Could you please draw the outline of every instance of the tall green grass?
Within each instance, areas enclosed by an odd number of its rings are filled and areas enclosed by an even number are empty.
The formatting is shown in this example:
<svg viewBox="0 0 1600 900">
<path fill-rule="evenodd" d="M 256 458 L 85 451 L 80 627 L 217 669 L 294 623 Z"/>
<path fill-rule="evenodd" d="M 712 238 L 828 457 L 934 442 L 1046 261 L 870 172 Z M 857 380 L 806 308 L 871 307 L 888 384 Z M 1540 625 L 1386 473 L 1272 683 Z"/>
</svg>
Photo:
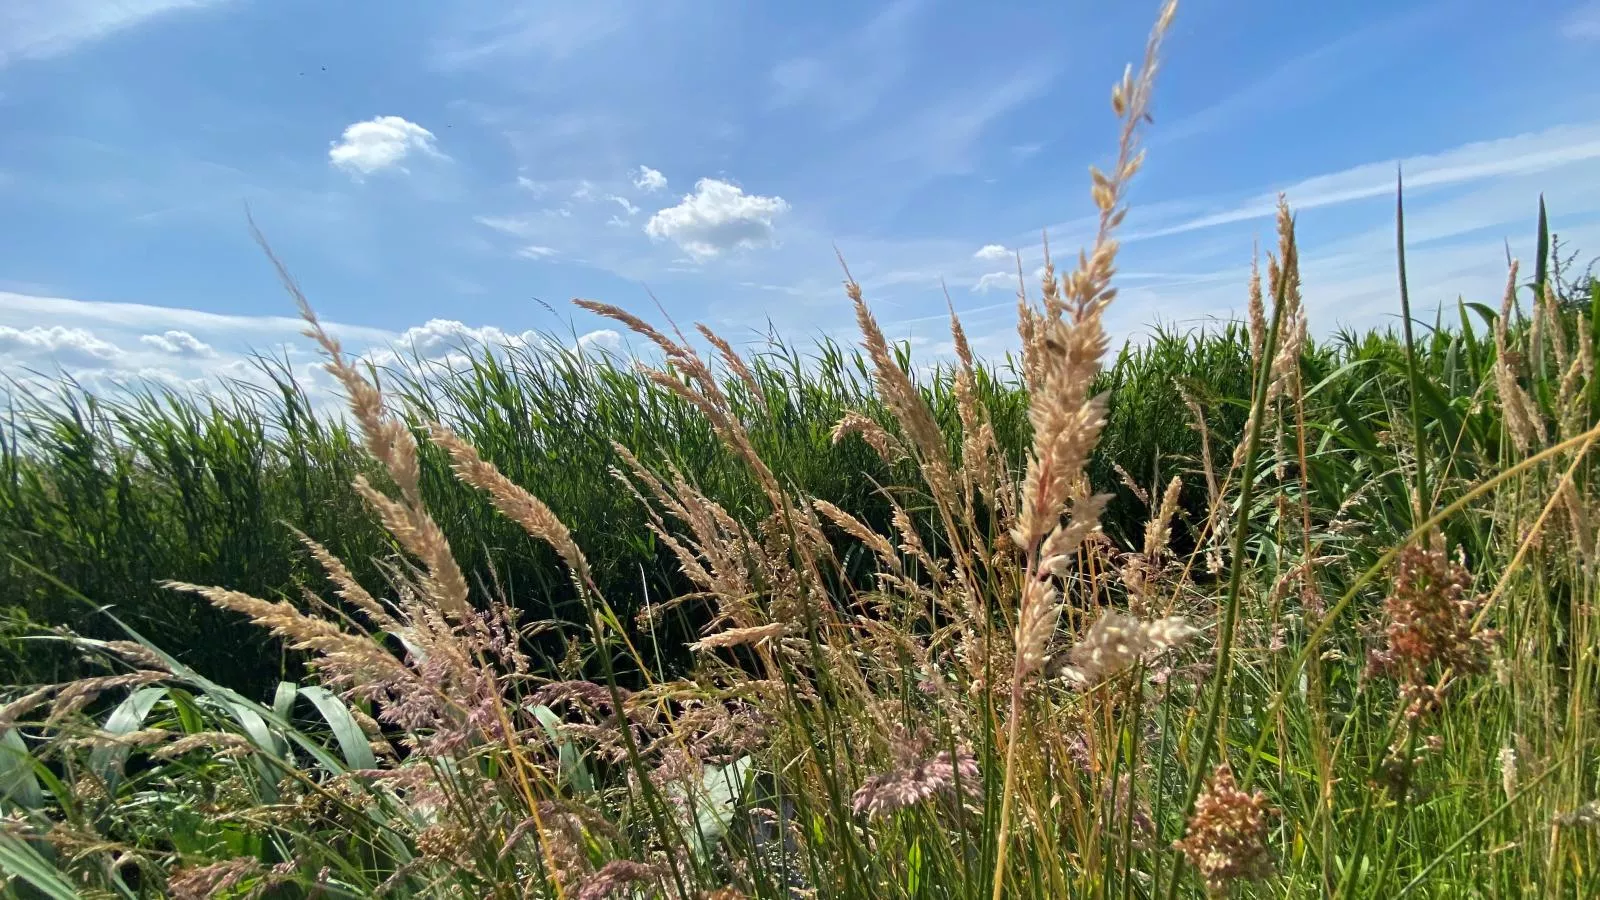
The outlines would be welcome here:
<svg viewBox="0 0 1600 900">
<path fill-rule="evenodd" d="M 379 576 L 373 562 L 393 549 L 350 487 L 353 475 L 371 468 L 344 423 L 317 413 L 313 401 L 280 364 L 261 360 L 271 390 L 240 382 L 205 396 L 162 391 L 96 396 L 65 380 L 52 391 L 16 390 L 0 430 L 0 595 L 11 616 L 103 634 L 105 626 L 85 605 L 62 592 L 57 579 L 164 641 L 179 657 L 231 687 L 259 690 L 300 669 L 271 641 L 234 625 L 233 617 L 158 587 L 163 578 L 232 585 L 263 597 L 292 597 L 315 580 L 292 530 L 323 540 L 365 579 Z M 449 367 L 412 355 L 376 374 L 411 422 L 446 421 L 514 480 L 547 501 L 590 551 L 598 584 L 630 615 L 648 598 L 673 597 L 686 588 L 673 561 L 646 531 L 644 511 L 612 476 L 618 442 L 652 464 L 670 463 L 694 474 L 709 496 L 737 511 L 757 501 L 754 486 L 695 411 L 613 355 L 577 352 L 554 340 L 530 347 L 462 346 L 467 362 Z M 792 485 L 885 529 L 890 509 L 876 487 L 904 481 L 858 439 L 831 443 L 832 427 L 848 409 L 888 419 L 872 392 L 860 351 L 825 342 L 806 351 L 775 342 L 751 356 L 761 404 L 733 383 L 730 393 L 759 450 Z M 1198 480 L 1199 438 L 1182 395 L 1205 403 L 1216 448 L 1232 446 L 1244 409 L 1227 401 L 1249 377 L 1248 342 L 1237 327 L 1210 332 L 1160 333 L 1123 349 L 1098 386 L 1112 395 L 1110 422 L 1093 471 L 1097 483 L 1117 487 L 1119 465 L 1146 487 L 1181 470 Z M 426 494 L 465 569 L 537 617 L 574 615 L 572 586 L 553 566 L 554 558 L 452 477 L 437 453 L 423 458 Z M 998 440 L 1015 461 L 1026 444 L 1025 395 L 1007 366 L 983 368 L 976 383 L 993 410 Z M 42 680 L 68 661 L 12 645 L 0 665 L 17 682 Z M 953 434 L 958 424 L 949 368 L 932 369 L 923 387 L 939 421 Z M 1106 521 L 1117 536 L 1136 535 L 1147 512 L 1131 491 L 1121 486 Z M 1317 352 L 1333 360 L 1343 351 L 1332 346 Z"/>
<path fill-rule="evenodd" d="M 559 348 L 468 351 L 464 368 L 415 359 L 365 374 L 343 355 L 284 275 L 350 400 L 351 426 L 320 419 L 292 382 L 205 399 L 163 395 L 22 397 L 5 438 L 7 560 L 23 610 L 10 638 L 21 683 L 0 691 L 0 893 L 31 897 L 201 897 L 788 898 L 1581 897 L 1600 895 L 1600 490 L 1600 287 L 1564 288 L 1541 205 L 1532 282 L 1511 273 L 1502 304 L 1462 303 L 1415 322 L 1398 212 L 1400 329 L 1306 341 L 1294 219 L 1286 203 L 1248 328 L 1155 337 L 1102 364 L 1115 244 L 1170 2 L 1137 69 L 1112 91 L 1122 129 L 1114 171 L 1093 178 L 1100 233 L 1064 280 L 1046 265 L 1040 307 L 1020 310 L 1023 354 L 1003 367 L 973 368 L 953 316 L 958 362 L 918 375 L 906 350 L 889 346 L 852 281 L 862 349 L 766 347 L 717 374 L 697 352 L 617 308 L 584 302 L 657 344 L 665 362 L 644 371 Z M 862 413 L 881 429 L 835 443 L 830 432 L 844 413 Z M 259 636 L 271 633 L 307 653 L 305 673 Z M 1090 492 L 1120 484 L 1112 507 Z"/>
</svg>

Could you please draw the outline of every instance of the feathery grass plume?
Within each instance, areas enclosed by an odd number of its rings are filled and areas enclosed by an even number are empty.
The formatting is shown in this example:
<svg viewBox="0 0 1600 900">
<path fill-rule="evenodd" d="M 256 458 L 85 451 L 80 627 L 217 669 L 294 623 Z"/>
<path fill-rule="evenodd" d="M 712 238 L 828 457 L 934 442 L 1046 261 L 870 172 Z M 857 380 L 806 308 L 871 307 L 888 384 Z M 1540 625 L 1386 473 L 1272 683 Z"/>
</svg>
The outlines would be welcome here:
<svg viewBox="0 0 1600 900">
<path fill-rule="evenodd" d="M 345 564 L 322 544 L 297 529 L 293 529 L 296 535 L 334 585 L 337 595 L 362 611 L 375 627 L 396 632 L 401 627 L 388 611 L 358 582 Z"/>
<path fill-rule="evenodd" d="M 48 702 L 51 704 L 50 721 L 60 720 L 79 711 L 105 691 L 139 686 L 163 680 L 169 674 L 164 671 L 136 671 L 119 675 L 88 677 L 63 684 L 51 684 L 34 689 L 0 707 L 0 729 L 4 729 L 19 721 L 24 716 Z"/>
<path fill-rule="evenodd" d="M 1180 617 L 1170 617 L 1147 622 L 1113 611 L 1106 611 L 1090 628 L 1082 640 L 1069 651 L 1066 662 L 1061 668 L 1061 674 L 1079 685 L 1091 686 L 1128 670 L 1138 663 L 1148 661 L 1161 653 L 1180 645 L 1199 631 Z"/>
<path fill-rule="evenodd" d="M 1204 879 L 1207 889 L 1214 895 L 1224 895 L 1236 881 L 1266 878 L 1272 871 L 1271 852 L 1267 844 L 1269 815 L 1275 812 L 1262 791 L 1248 793 L 1237 788 L 1230 766 L 1223 764 L 1218 766 L 1209 785 L 1197 800 L 1183 839 L 1174 842 L 1174 848 L 1181 850 Z"/>
<path fill-rule="evenodd" d="M 772 623 L 767 625 L 733 628 L 704 637 L 690 645 L 691 650 L 702 650 L 749 645 L 778 638 L 786 633 L 789 627 L 782 623 Z"/>
<path fill-rule="evenodd" d="M 696 323 L 696 330 L 715 348 L 727 367 L 745 388 L 751 399 L 763 413 L 770 414 L 764 390 L 744 360 L 727 341 L 704 324 Z"/>
<path fill-rule="evenodd" d="M 670 366 L 687 377 L 688 383 L 669 372 L 641 365 L 640 370 L 650 380 L 679 396 L 701 411 L 727 446 L 748 465 L 775 511 L 784 508 L 782 491 L 772 471 L 756 452 L 746 429 L 732 413 L 726 396 L 709 368 L 696 352 L 684 341 L 673 341 L 637 317 L 613 305 L 586 299 L 575 299 L 575 304 L 591 312 L 619 322 L 655 343 L 663 352 Z"/>
<path fill-rule="evenodd" d="M 217 758 L 235 758 L 248 754 L 255 749 L 251 741 L 240 735 L 227 732 L 213 731 L 206 731 L 186 735 L 154 751 L 151 755 L 157 759 L 172 759 L 196 750 L 205 750 L 210 752 Z"/>
<path fill-rule="evenodd" d="M 897 363 L 877 322 L 863 298 L 861 286 L 846 271 L 846 293 L 854 305 L 858 325 L 867 354 L 874 367 L 874 375 L 880 398 L 894 415 L 916 456 L 930 490 L 948 524 L 954 524 L 958 513 L 952 465 L 945 438 L 920 392 L 909 376 Z"/>
<path fill-rule="evenodd" d="M 1267 326 L 1259 261 L 1259 247 L 1253 245 L 1250 277 L 1248 285 L 1247 308 L 1251 360 L 1258 366 L 1264 362 L 1261 358 L 1264 351 L 1267 334 Z"/>
<path fill-rule="evenodd" d="M 965 499 L 968 505 L 967 519 L 969 526 L 976 517 L 972 506 L 980 496 L 994 508 L 1002 488 L 1003 465 L 987 407 L 979 400 L 976 389 L 977 367 L 967 336 L 947 292 L 946 297 L 953 343 L 959 364 L 952 375 L 952 386 L 957 402 L 957 411 L 962 427 L 960 470 Z M 974 534 L 974 544 L 980 543 Z"/>
<path fill-rule="evenodd" d="M 356 490 L 371 504 L 386 527 L 412 556 L 423 562 L 427 572 L 422 580 L 429 596 L 448 615 L 462 619 L 471 613 L 467 582 L 451 552 L 445 536 L 427 510 L 420 493 L 420 471 L 415 438 L 403 422 L 386 412 L 380 391 L 345 357 L 340 341 L 325 330 L 299 286 L 252 223 L 254 236 L 276 271 L 286 291 L 294 298 L 307 327 L 302 333 L 320 346 L 328 360 L 326 367 L 340 383 L 369 453 L 382 464 L 400 491 L 402 500 L 394 501 L 368 483 L 364 476 L 356 476 Z"/>
<path fill-rule="evenodd" d="M 230 891 L 246 879 L 260 872 L 261 866 L 258 860 L 250 857 L 238 857 L 203 866 L 177 871 L 168 879 L 166 889 L 169 897 L 179 900 L 209 900 L 216 897 L 228 896 Z"/>
<path fill-rule="evenodd" d="M 1156 586 L 1153 582 L 1161 576 L 1167 565 L 1166 556 L 1171 533 L 1171 524 L 1176 512 L 1182 487 L 1182 478 L 1174 475 L 1163 494 L 1159 506 L 1153 509 L 1145 528 L 1144 541 L 1140 552 L 1125 554 L 1122 575 L 1124 585 L 1128 591 L 1130 608 L 1136 615 L 1147 616 L 1154 612 L 1154 593 Z"/>
<path fill-rule="evenodd" d="M 1526 455 L 1536 447 L 1543 446 L 1546 439 L 1543 420 L 1533 401 L 1523 389 L 1514 368 L 1513 356 L 1508 336 L 1511 317 L 1516 301 L 1518 261 L 1512 260 L 1509 267 L 1507 284 L 1494 330 L 1496 353 L 1493 371 L 1496 388 L 1500 398 L 1506 431 L 1519 452 Z"/>
<path fill-rule="evenodd" d="M 1498 758 L 1498 762 L 1501 774 L 1502 789 L 1507 801 L 1513 801 L 1517 795 L 1519 783 L 1518 761 L 1516 750 L 1509 744 L 1501 748 Z"/>
<path fill-rule="evenodd" d="M 1300 373 L 1300 359 L 1307 340 L 1307 320 L 1302 301 L 1298 254 L 1293 218 L 1285 195 L 1279 193 L 1276 222 L 1279 239 L 1277 263 L 1268 287 L 1275 299 L 1281 297 L 1285 306 L 1280 338 L 1272 367 L 1273 387 L 1269 394 L 1269 401 L 1280 394 L 1292 392 L 1298 384 Z"/>
<path fill-rule="evenodd" d="M 618 859 L 609 861 L 580 884 L 573 900 L 607 900 L 618 897 L 635 895 L 635 889 L 631 886 L 660 880 L 660 872 L 656 867 L 634 861 Z"/>
<path fill-rule="evenodd" d="M 898 576 L 904 574 L 904 567 L 894 545 L 886 538 L 849 513 L 828 501 L 820 499 L 813 499 L 810 504 L 819 513 L 832 522 L 844 532 L 867 546 L 893 575 Z"/>
<path fill-rule="evenodd" d="M 124 640 L 112 640 L 100 645 L 101 649 L 138 668 L 153 671 L 169 671 L 168 663 L 161 656 L 140 643 Z"/>
<path fill-rule="evenodd" d="M 1119 463 L 1113 463 L 1112 468 L 1124 486 L 1139 499 L 1140 503 L 1149 508 L 1151 502 L 1149 492 L 1139 485 L 1128 471 Z"/>
<path fill-rule="evenodd" d="M 1028 416 L 1035 435 L 1024 473 L 1019 508 L 1011 539 L 1026 561 L 1016 627 L 997 852 L 992 878 L 994 900 L 1004 894 L 1009 832 L 1024 686 L 1047 660 L 1047 648 L 1061 615 L 1061 593 L 1047 580 L 1062 571 L 1085 537 L 1096 530 L 1107 496 L 1089 493 L 1085 468 L 1105 421 L 1105 398 L 1091 393 L 1108 342 L 1100 317 L 1116 293 L 1110 284 L 1118 245 L 1113 235 L 1127 213 L 1123 201 L 1128 184 L 1141 166 L 1140 125 L 1146 120 L 1162 40 L 1176 12 L 1176 0 L 1167 0 L 1151 33 L 1137 77 L 1130 66 L 1112 92 L 1112 107 L 1122 122 L 1115 165 L 1109 175 L 1091 167 L 1091 195 L 1100 215 L 1094 244 L 1087 253 L 1080 253 L 1078 267 L 1059 284 L 1047 251 L 1043 283 L 1044 311 L 1041 315 L 1021 304 L 1024 367 L 1036 370 Z"/>
<path fill-rule="evenodd" d="M 433 440 L 450 455 L 455 473 L 464 482 L 486 493 L 496 508 L 505 516 L 523 527 L 529 535 L 546 542 L 561 556 L 576 577 L 592 587 L 588 563 L 566 527 L 545 503 L 506 477 L 491 463 L 483 459 L 476 449 L 446 427 L 435 424 L 431 430 Z"/>
<path fill-rule="evenodd" d="M 875 421 L 857 412 L 846 412 L 832 429 L 831 442 L 836 445 L 851 434 L 857 435 L 874 450 L 885 463 L 891 465 L 909 457 L 909 453 L 900 441 L 893 436 Z"/>
<path fill-rule="evenodd" d="M 170 589 L 199 595 L 216 607 L 243 615 L 257 625 L 286 640 L 291 648 L 312 654 L 312 667 L 324 673 L 330 683 L 344 687 L 409 679 L 410 673 L 401 662 L 368 637 L 345 632 L 336 624 L 320 617 L 306 615 L 287 602 L 266 601 L 241 592 L 218 587 L 197 585 L 180 582 L 166 582 Z"/>
</svg>

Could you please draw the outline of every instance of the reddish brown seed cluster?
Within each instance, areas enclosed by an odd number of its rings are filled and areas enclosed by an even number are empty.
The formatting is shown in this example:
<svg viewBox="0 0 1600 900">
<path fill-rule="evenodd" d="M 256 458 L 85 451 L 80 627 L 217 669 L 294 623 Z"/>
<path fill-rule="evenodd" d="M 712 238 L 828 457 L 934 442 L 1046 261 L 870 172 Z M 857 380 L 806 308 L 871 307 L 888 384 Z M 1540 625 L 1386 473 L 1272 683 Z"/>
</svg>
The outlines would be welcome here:
<svg viewBox="0 0 1600 900">
<path fill-rule="evenodd" d="M 873 818 L 889 814 L 937 795 L 953 792 L 958 784 L 964 793 L 976 794 L 981 787 L 980 774 L 974 757 L 963 748 L 959 748 L 955 756 L 945 750 L 931 758 L 903 768 L 871 776 L 852 797 L 854 812 Z"/>
<path fill-rule="evenodd" d="M 1182 851 L 1204 879 L 1209 891 L 1222 894 L 1235 880 L 1265 878 L 1272 870 L 1270 851 L 1267 845 L 1268 817 L 1273 811 L 1263 792 L 1246 793 L 1238 788 L 1229 767 L 1225 764 L 1218 767 L 1207 790 L 1198 797 L 1184 840 L 1174 841 L 1174 847 Z"/>
<path fill-rule="evenodd" d="M 1413 545 L 1402 550 L 1397 563 L 1391 595 L 1385 600 L 1386 625 L 1383 647 L 1371 653 L 1368 671 L 1397 679 L 1408 702 L 1407 715 L 1416 720 L 1437 703 L 1444 686 L 1431 683 L 1431 670 L 1436 666 L 1459 673 L 1484 671 L 1496 634 L 1476 627 L 1474 620 L 1482 606 L 1482 598 L 1471 593 L 1471 575 L 1461 563 L 1450 560 L 1442 549 L 1428 549 Z"/>
</svg>

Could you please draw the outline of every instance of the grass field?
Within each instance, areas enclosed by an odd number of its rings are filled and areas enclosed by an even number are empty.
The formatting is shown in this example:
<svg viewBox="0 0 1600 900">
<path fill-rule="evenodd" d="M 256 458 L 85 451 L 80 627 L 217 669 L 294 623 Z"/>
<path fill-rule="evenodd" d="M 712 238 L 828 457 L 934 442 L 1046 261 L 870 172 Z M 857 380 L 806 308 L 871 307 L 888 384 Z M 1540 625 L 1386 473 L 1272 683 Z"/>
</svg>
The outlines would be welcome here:
<svg viewBox="0 0 1600 900">
<path fill-rule="evenodd" d="M 1419 316 L 1400 269 L 1396 332 L 1309 337 L 1291 209 L 1281 207 L 1276 245 L 1242 293 L 1248 320 L 1213 332 L 1160 335 L 1111 355 L 1101 315 L 1114 298 L 1116 242 L 1168 11 L 1142 62 L 1116 86 L 1117 162 L 1092 185 L 1101 228 L 1076 267 L 1026 286 L 1014 359 L 977 362 L 952 314 L 956 359 L 929 371 L 884 338 L 858 285 L 847 284 L 861 343 L 736 352 L 707 331 L 693 345 L 618 308 L 585 302 L 654 347 L 648 367 L 560 348 L 469 348 L 470 367 L 442 372 L 419 360 L 377 373 L 351 360 L 298 299 L 349 405 L 340 424 L 320 416 L 290 380 L 209 397 L 91 396 L 74 388 L 20 397 L 0 434 L 0 602 L 13 606 L 0 657 L 0 871 L 12 896 L 739 898 L 1583 897 L 1600 895 L 1600 506 L 1593 446 L 1600 437 L 1600 287 L 1552 271 L 1543 213 L 1532 272 L 1509 271 L 1506 294 Z"/>
</svg>

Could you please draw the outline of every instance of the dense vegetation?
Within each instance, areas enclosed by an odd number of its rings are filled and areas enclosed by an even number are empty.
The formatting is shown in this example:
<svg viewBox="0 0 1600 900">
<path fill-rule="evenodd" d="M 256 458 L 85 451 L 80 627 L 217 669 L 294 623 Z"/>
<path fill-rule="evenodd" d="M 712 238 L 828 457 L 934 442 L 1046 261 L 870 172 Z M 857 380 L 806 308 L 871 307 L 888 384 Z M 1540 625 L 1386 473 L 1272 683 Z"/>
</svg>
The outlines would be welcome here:
<svg viewBox="0 0 1600 900">
<path fill-rule="evenodd" d="M 1413 317 L 1402 269 L 1399 331 L 1309 340 L 1292 215 L 1281 209 L 1278 246 L 1244 293 L 1249 322 L 1214 332 L 1160 336 L 1109 359 L 1100 315 L 1112 300 L 1116 239 L 1168 9 L 1145 58 L 1112 94 L 1122 127 L 1115 167 L 1094 179 L 1102 229 L 1072 273 L 1048 273 L 1020 314 L 1021 354 L 992 367 L 975 362 L 952 315 L 957 361 L 922 376 L 884 337 L 857 285 L 846 285 L 862 334 L 860 349 L 766 347 L 747 359 L 706 331 L 711 358 L 619 309 L 590 303 L 656 349 L 649 369 L 563 349 L 471 348 L 466 368 L 444 372 L 418 360 L 381 374 L 354 363 L 303 309 L 350 404 L 345 425 L 321 419 L 291 382 L 212 397 L 24 397 L 5 426 L 0 598 L 15 605 L 0 717 L 0 873 L 24 896 L 831 897 L 1581 897 L 1600 893 L 1600 607 L 1600 506 L 1592 448 L 1600 436 L 1600 290 L 1552 272 L 1544 222 L 1531 278 L 1512 267 L 1504 300 L 1462 302 L 1427 325 Z"/>
</svg>

